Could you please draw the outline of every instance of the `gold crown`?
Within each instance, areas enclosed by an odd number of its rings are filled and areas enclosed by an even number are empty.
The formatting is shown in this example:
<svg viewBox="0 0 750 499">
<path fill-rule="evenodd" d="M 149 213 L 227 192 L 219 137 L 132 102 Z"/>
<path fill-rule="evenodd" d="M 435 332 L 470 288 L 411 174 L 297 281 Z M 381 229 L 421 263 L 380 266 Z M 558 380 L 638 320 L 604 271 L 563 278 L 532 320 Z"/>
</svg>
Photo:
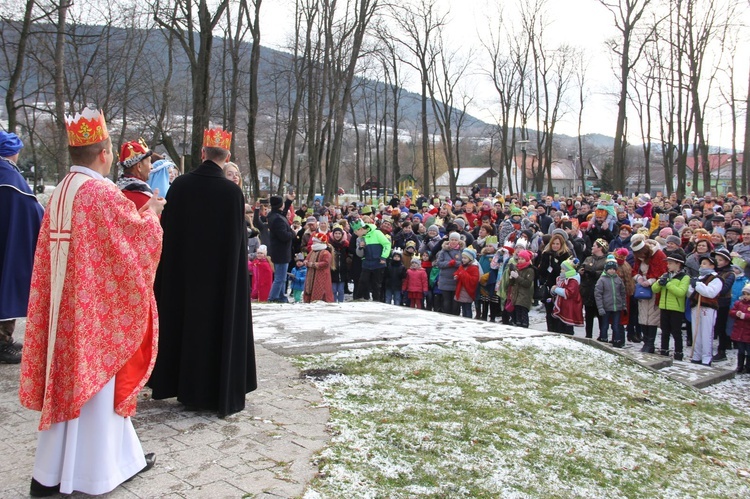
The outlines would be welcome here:
<svg viewBox="0 0 750 499">
<path fill-rule="evenodd" d="M 69 145 L 74 147 L 85 146 L 98 143 L 107 139 L 109 135 L 105 119 L 101 111 L 85 107 L 82 111 L 74 116 L 66 114 L 64 118 L 67 132 Z"/>
<path fill-rule="evenodd" d="M 204 130 L 203 147 L 218 147 L 224 149 L 229 150 L 231 146 L 232 136 L 232 132 L 228 132 L 218 127 L 217 128 Z"/>
</svg>

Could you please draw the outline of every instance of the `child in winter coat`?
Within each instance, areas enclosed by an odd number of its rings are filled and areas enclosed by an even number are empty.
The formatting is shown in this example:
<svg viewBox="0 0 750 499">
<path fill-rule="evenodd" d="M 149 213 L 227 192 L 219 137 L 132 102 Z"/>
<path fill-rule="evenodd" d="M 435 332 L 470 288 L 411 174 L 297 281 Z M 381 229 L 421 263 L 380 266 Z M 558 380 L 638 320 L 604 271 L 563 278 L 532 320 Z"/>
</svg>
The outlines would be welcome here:
<svg viewBox="0 0 750 499">
<path fill-rule="evenodd" d="M 492 263 L 496 250 L 497 243 L 495 236 L 487 236 L 485 240 L 485 245 L 481 251 L 481 255 L 478 260 L 480 268 L 480 282 L 476 301 L 477 315 L 477 319 L 486 321 L 489 313 L 490 321 L 494 322 L 499 313 L 499 297 L 495 292 L 495 288 L 498 272 L 497 268 L 492 268 Z"/>
<path fill-rule="evenodd" d="M 303 254 L 299 253 L 296 257 L 295 266 L 288 275 L 292 280 L 291 286 L 294 302 L 299 304 L 303 299 L 302 295 L 303 293 L 307 272 L 307 268 L 305 265 L 305 259 Z"/>
<path fill-rule="evenodd" d="M 419 260 L 415 258 L 411 260 L 411 265 L 407 272 L 406 277 L 403 282 L 402 291 L 407 294 L 411 308 L 423 309 L 422 305 L 423 297 L 427 296 L 428 290 L 428 277 Z"/>
<path fill-rule="evenodd" d="M 456 283 L 455 296 L 455 301 L 460 304 L 462 317 L 468 318 L 472 318 L 472 304 L 475 300 L 477 288 L 479 280 L 479 268 L 475 261 L 476 257 L 476 253 L 473 249 L 465 248 L 461 254 L 461 264 L 456 270 L 453 277 Z"/>
<path fill-rule="evenodd" d="M 690 283 L 690 277 L 685 270 L 686 255 L 682 249 L 678 248 L 670 253 L 667 259 L 668 272 L 661 276 L 652 286 L 653 293 L 659 293 L 659 305 L 661 316 L 660 326 L 662 331 L 660 355 L 669 356 L 669 346 L 670 334 L 674 339 L 675 345 L 674 360 L 683 360 L 682 325 L 685 315 L 685 301 Z"/>
<path fill-rule="evenodd" d="M 555 332 L 571 335 L 574 335 L 574 326 L 581 326 L 584 324 L 583 317 L 583 303 L 580 291 L 580 276 L 577 271 L 578 259 L 568 259 L 561 263 L 561 274 L 556 279 L 555 284 L 550 289 L 550 293 L 554 298 L 554 302 L 552 316 L 560 322 L 556 324 Z"/>
<path fill-rule="evenodd" d="M 743 289 L 740 299 L 734 305 L 730 312 L 730 316 L 735 319 L 732 331 L 731 338 L 738 346 L 737 366 L 736 370 L 738 374 L 746 373 L 750 373 L 750 285 L 746 285 Z"/>
<path fill-rule="evenodd" d="M 261 244 L 256 251 L 256 258 L 248 263 L 248 268 L 253 274 L 251 298 L 263 302 L 267 301 L 269 296 L 273 280 L 273 267 L 270 259 L 267 255 L 267 247 Z"/>
<path fill-rule="evenodd" d="M 402 251 L 399 247 L 392 250 L 391 256 L 387 263 L 384 273 L 385 297 L 385 303 L 399 306 L 402 305 L 402 292 L 403 282 L 406 276 L 406 270 L 402 263 Z"/>
<path fill-rule="evenodd" d="M 513 305 L 513 321 L 517 327 L 529 328 L 529 312 L 533 300 L 535 273 L 531 263 L 534 254 L 527 250 L 522 250 L 516 253 L 516 261 L 515 268 L 509 271 L 510 298 Z"/>
<path fill-rule="evenodd" d="M 624 283 L 617 273 L 618 265 L 614 255 L 608 255 L 604 267 L 604 271 L 595 285 L 594 295 L 598 313 L 602 321 L 601 336 L 597 339 L 606 343 L 609 326 L 612 325 L 612 341 L 613 347 L 620 348 L 624 347 L 625 343 L 624 330 L 621 321 L 621 314 L 626 308 L 626 292 Z"/>
</svg>

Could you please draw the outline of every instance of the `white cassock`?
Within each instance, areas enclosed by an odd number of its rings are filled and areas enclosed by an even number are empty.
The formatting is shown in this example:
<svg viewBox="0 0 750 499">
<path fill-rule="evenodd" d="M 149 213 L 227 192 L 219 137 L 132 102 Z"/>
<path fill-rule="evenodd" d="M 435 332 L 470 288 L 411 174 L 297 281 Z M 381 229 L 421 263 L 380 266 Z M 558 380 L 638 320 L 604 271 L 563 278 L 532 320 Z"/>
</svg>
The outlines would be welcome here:
<svg viewBox="0 0 750 499">
<path fill-rule="evenodd" d="M 49 430 L 39 432 L 33 477 L 44 486 L 60 486 L 60 493 L 67 494 L 77 491 L 92 495 L 103 494 L 109 492 L 144 468 L 146 463 L 142 447 L 130 419 L 116 414 L 114 410 L 114 398 L 115 382 L 114 377 L 82 407 L 79 417 L 69 421 L 53 424 Z"/>
</svg>

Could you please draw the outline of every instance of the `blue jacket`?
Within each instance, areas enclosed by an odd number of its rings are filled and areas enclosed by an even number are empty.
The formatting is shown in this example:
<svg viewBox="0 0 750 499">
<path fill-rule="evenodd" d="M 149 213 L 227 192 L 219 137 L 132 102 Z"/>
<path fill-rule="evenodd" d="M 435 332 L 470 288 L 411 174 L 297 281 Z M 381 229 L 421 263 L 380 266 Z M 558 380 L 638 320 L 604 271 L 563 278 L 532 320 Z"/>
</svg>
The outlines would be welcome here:
<svg viewBox="0 0 750 499">
<path fill-rule="evenodd" d="M 295 266 L 291 271 L 292 276 L 291 291 L 300 291 L 304 290 L 305 280 L 306 280 L 307 268 L 306 266 L 298 267 Z"/>
</svg>

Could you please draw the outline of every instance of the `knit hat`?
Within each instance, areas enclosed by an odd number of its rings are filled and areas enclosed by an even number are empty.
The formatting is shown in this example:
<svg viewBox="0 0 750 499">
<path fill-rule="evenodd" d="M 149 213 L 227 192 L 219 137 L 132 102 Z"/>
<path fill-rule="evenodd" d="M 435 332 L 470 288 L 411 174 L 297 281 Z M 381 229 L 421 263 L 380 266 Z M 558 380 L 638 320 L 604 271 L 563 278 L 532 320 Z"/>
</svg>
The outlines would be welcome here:
<svg viewBox="0 0 750 499">
<path fill-rule="evenodd" d="M 519 238 L 515 243 L 515 248 L 518 249 L 526 249 L 528 245 L 527 241 L 525 239 L 521 238 Z"/>
<path fill-rule="evenodd" d="M 682 248 L 678 248 L 670 253 L 666 260 L 676 261 L 677 262 L 684 266 L 686 262 L 686 254 Z"/>
<path fill-rule="evenodd" d="M 476 253 L 473 249 L 469 248 L 467 248 L 462 251 L 462 256 L 468 256 L 470 260 L 470 261 L 474 261 L 476 258 Z"/>
<path fill-rule="evenodd" d="M 427 230 L 428 232 L 433 231 L 437 233 L 439 233 L 439 229 L 438 225 L 434 224 L 433 224 L 429 226 Z"/>
<path fill-rule="evenodd" d="M 552 235 L 558 234 L 559 235 L 566 241 L 568 241 L 568 234 L 562 229 L 557 228 L 552 231 Z"/>
<path fill-rule="evenodd" d="M 454 220 L 454 224 L 457 225 L 460 230 L 462 230 L 464 229 L 466 225 L 466 221 L 462 218 L 457 218 Z"/>
<path fill-rule="evenodd" d="M 10 132 L 0 131 L 0 156 L 5 157 L 13 156 L 19 152 L 24 146 L 24 145 L 20 138 L 14 133 Z"/>
<path fill-rule="evenodd" d="M 518 252 L 517 255 L 527 261 L 531 261 L 533 258 L 533 253 L 530 251 L 525 249 Z"/>
<path fill-rule="evenodd" d="M 607 256 L 604 268 L 605 272 L 606 271 L 610 269 L 614 269 L 616 270 L 618 268 L 618 264 L 615 255 L 611 254 Z"/>
<path fill-rule="evenodd" d="M 742 289 L 742 294 L 750 294 L 750 284 L 746 284 Z"/>
<path fill-rule="evenodd" d="M 256 251 L 256 253 L 262 253 L 267 254 L 267 246 L 262 244 L 260 245 L 259 245 Z"/>
<path fill-rule="evenodd" d="M 411 260 L 410 267 L 413 268 L 417 268 L 421 267 L 421 262 L 419 259 L 415 258 Z"/>
<path fill-rule="evenodd" d="M 561 269 L 566 278 L 570 278 L 574 277 L 577 273 L 576 267 L 578 263 L 578 259 L 568 259 L 561 263 Z"/>
<path fill-rule="evenodd" d="M 641 234 L 637 234 L 632 236 L 631 243 L 631 248 L 633 252 L 637 252 L 641 250 L 645 247 L 646 243 L 646 237 Z"/>
<path fill-rule="evenodd" d="M 666 239 L 669 236 L 673 234 L 672 228 L 666 227 L 659 231 L 659 236 Z"/>
<path fill-rule="evenodd" d="M 679 246 L 681 244 L 681 240 L 679 236 L 671 235 L 666 238 L 666 242 L 669 243 L 671 242 Z"/>
<path fill-rule="evenodd" d="M 519 208 L 515 206 L 512 209 L 511 207 L 510 215 L 513 216 L 523 216 L 523 211 Z"/>
<path fill-rule="evenodd" d="M 461 235 L 457 232 L 451 232 L 449 235 L 449 241 L 460 241 L 461 239 Z"/>
<path fill-rule="evenodd" d="M 317 219 L 313 216 L 309 216 L 311 217 L 307 217 L 306 222 L 307 223 L 316 223 L 317 221 Z"/>
<path fill-rule="evenodd" d="M 621 264 L 626 261 L 627 258 L 629 254 L 629 251 L 625 248 L 619 248 L 614 251 L 614 253 L 615 259 Z"/>
<path fill-rule="evenodd" d="M 305 255 L 302 253 L 297 253 L 295 256 L 295 261 L 304 261 L 305 259 Z"/>
<path fill-rule="evenodd" d="M 620 226 L 620 231 L 625 230 L 630 233 L 632 233 L 632 228 L 631 226 L 627 224 L 624 224 Z"/>
<path fill-rule="evenodd" d="M 270 197 L 270 205 L 272 209 L 277 209 L 282 207 L 283 205 L 283 201 L 282 197 L 277 195 L 274 195 Z"/>
</svg>

